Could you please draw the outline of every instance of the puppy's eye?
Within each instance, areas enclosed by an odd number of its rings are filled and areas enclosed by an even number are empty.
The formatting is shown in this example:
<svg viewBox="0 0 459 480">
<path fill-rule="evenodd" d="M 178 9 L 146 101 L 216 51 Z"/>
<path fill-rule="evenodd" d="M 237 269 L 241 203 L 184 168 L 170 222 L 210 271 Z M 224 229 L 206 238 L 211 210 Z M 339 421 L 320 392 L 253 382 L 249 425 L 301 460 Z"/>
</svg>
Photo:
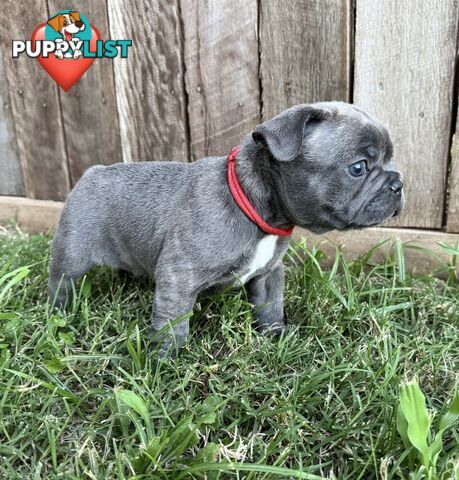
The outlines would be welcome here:
<svg viewBox="0 0 459 480">
<path fill-rule="evenodd" d="M 358 177 L 362 176 L 367 173 L 367 161 L 365 160 L 361 160 L 357 162 L 356 162 L 349 166 L 349 173 L 354 177 Z"/>
</svg>

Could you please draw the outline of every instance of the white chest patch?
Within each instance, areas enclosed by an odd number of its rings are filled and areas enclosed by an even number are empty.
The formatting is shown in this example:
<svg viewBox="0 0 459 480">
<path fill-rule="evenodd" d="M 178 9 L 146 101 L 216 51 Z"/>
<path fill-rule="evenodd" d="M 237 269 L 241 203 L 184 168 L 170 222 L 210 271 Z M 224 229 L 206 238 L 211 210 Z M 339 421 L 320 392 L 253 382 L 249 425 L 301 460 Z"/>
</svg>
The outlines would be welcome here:
<svg viewBox="0 0 459 480">
<path fill-rule="evenodd" d="M 248 271 L 239 277 L 239 281 L 243 284 L 259 270 L 266 266 L 273 257 L 276 247 L 278 237 L 274 235 L 267 235 L 258 243 L 255 254 L 253 258 L 248 267 Z"/>
</svg>

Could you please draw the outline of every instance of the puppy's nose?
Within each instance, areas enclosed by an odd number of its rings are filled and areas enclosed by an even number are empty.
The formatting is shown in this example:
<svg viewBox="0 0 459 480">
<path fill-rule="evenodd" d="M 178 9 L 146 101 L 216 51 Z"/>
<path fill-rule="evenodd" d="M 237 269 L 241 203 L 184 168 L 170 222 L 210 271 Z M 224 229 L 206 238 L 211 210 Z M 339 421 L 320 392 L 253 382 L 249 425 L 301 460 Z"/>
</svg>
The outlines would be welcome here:
<svg viewBox="0 0 459 480">
<path fill-rule="evenodd" d="M 397 179 L 390 185 L 390 188 L 393 192 L 397 194 L 400 193 L 403 187 L 403 184 L 401 180 Z"/>
<path fill-rule="evenodd" d="M 83 22 L 81 21 L 76 21 L 75 23 L 76 27 L 81 28 L 83 26 Z"/>
</svg>

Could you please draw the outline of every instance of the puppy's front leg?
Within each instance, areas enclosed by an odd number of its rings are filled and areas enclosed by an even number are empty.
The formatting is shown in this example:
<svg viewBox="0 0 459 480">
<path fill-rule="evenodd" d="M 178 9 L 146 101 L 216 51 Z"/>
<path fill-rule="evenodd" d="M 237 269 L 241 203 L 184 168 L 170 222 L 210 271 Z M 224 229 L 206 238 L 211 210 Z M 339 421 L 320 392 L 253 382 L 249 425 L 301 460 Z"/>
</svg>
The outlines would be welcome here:
<svg viewBox="0 0 459 480">
<path fill-rule="evenodd" d="M 187 291 L 184 287 L 185 282 L 175 281 L 173 284 L 169 282 L 158 282 L 155 287 L 153 306 L 152 321 L 153 332 L 155 339 L 160 345 L 158 354 L 160 358 L 176 355 L 179 353 L 189 334 L 189 320 L 197 296 L 196 292 Z"/>
<path fill-rule="evenodd" d="M 251 279 L 247 286 L 250 301 L 254 306 L 254 313 L 258 327 L 262 332 L 267 331 L 277 334 L 282 333 L 286 328 L 284 320 L 283 290 L 284 288 L 284 267 L 281 261 L 273 270 L 261 276 L 255 277 Z"/>
</svg>

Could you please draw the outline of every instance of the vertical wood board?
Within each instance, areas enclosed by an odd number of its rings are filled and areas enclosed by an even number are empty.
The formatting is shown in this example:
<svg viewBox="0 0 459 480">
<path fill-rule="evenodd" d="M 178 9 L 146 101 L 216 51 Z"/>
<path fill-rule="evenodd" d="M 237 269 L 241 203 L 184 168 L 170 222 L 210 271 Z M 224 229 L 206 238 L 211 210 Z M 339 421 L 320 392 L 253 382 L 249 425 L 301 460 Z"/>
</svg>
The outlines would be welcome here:
<svg viewBox="0 0 459 480">
<path fill-rule="evenodd" d="M 163 2 L 156 0 L 135 0 L 127 2 L 122 0 L 108 0 L 110 32 L 112 38 L 134 40 L 128 58 L 115 62 L 115 83 L 124 161 L 175 160 L 188 161 L 188 132 L 186 112 L 186 99 L 184 85 L 183 48 L 182 28 L 180 20 L 178 0 Z"/>
<path fill-rule="evenodd" d="M 24 195 L 24 190 L 21 166 L 18 151 L 9 95 L 8 86 L 4 65 L 3 52 L 4 48 L 0 48 L 0 195 Z"/>
<path fill-rule="evenodd" d="M 406 201 L 405 210 L 391 225 L 441 229 L 443 220 L 450 130 L 458 17 L 458 0 L 381 0 L 375 1 L 357 0 L 356 23 L 356 54 L 354 100 L 357 105 L 380 118 L 388 128 L 394 143 L 394 161 L 404 174 Z"/>
<path fill-rule="evenodd" d="M 113 59 L 100 58 L 96 59 L 84 76 L 67 92 L 60 90 L 60 95 L 71 180 L 74 185 L 86 169 L 95 164 L 102 164 L 106 165 L 122 161 L 122 156 L 115 91 L 113 68 L 114 62 L 126 61 L 118 57 Z M 84 1 L 80 0 L 70 3 L 65 0 L 49 0 L 49 9 L 51 17 L 60 10 L 66 10 L 70 7 L 84 14 L 90 23 L 100 31 L 102 40 L 106 40 L 110 38 L 108 23 L 107 5 L 105 0 Z"/>
<path fill-rule="evenodd" d="M 37 25 L 47 21 L 48 17 L 46 1 L 42 0 L 31 2 L 19 2 L 11 0 L 4 0 L 2 5 L 8 13 L 8 21 L 0 22 L 0 37 L 4 54 L 5 70 L 8 83 L 19 153 L 23 170 L 26 195 L 33 198 L 60 200 L 64 199 L 69 190 L 69 176 L 65 143 L 62 125 L 62 118 L 56 84 L 41 67 L 37 60 L 23 55 L 16 59 L 11 58 L 11 43 L 13 39 L 30 39 L 33 31 Z"/>
<path fill-rule="evenodd" d="M 350 93 L 353 26 L 352 0 L 307 0 L 291 1 L 261 0 L 260 5 L 260 67 L 262 87 L 262 116 L 265 121 L 293 104 L 336 100 L 349 101 Z"/>
<path fill-rule="evenodd" d="M 260 104 L 257 17 L 257 0 L 223 0 L 216 2 L 209 2 L 202 0 L 181 0 L 181 11 L 184 25 L 186 81 L 192 159 L 213 155 L 224 155 L 260 122 Z"/>
</svg>

